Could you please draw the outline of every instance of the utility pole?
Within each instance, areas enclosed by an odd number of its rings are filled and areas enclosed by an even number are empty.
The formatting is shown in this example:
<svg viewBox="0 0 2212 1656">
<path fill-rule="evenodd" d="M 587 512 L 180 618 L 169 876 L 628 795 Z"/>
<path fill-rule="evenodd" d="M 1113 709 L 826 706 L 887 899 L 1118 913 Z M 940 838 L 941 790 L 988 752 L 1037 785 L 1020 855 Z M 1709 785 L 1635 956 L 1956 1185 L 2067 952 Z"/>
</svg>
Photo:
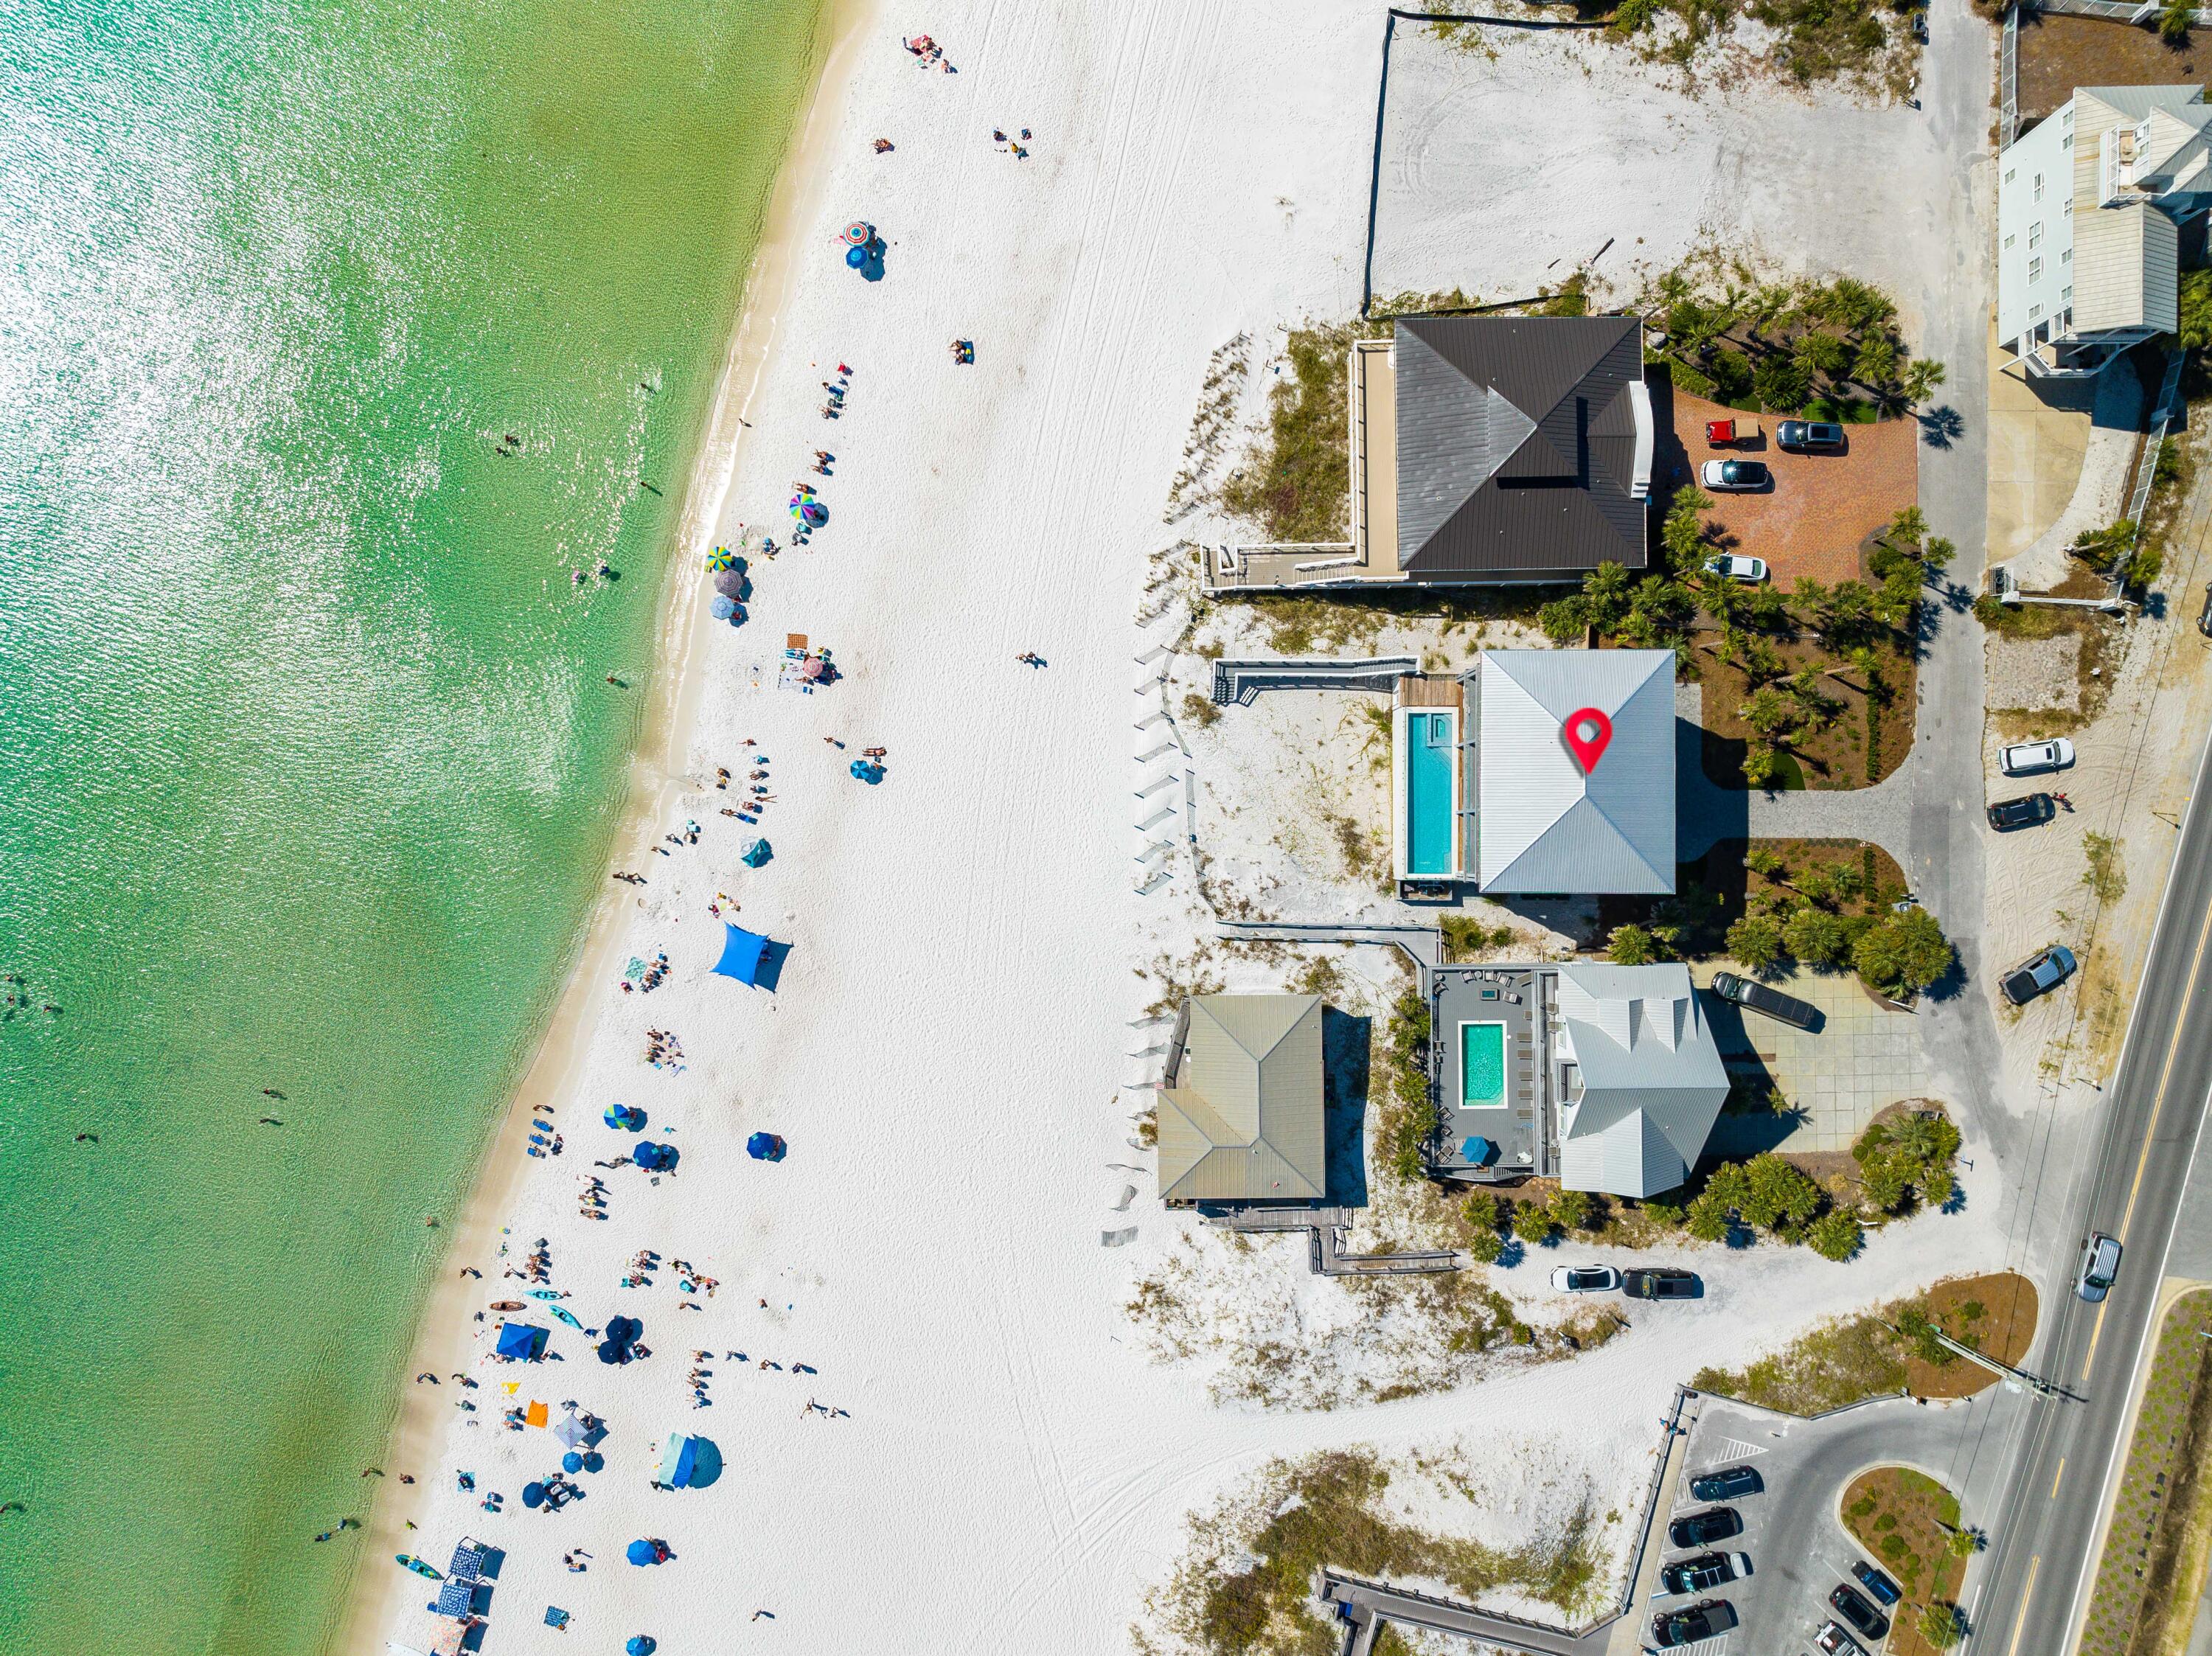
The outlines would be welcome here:
<svg viewBox="0 0 2212 1656">
<path fill-rule="evenodd" d="M 2051 1382 L 2024 1370 L 2011 1367 L 1951 1338 L 1939 1329 L 1931 1327 L 1929 1331 L 1936 1340 L 1947 1349 L 1999 1374 L 2014 1389 L 2027 1388 L 2040 1397 L 2063 1397 L 2063 1391 Z"/>
</svg>

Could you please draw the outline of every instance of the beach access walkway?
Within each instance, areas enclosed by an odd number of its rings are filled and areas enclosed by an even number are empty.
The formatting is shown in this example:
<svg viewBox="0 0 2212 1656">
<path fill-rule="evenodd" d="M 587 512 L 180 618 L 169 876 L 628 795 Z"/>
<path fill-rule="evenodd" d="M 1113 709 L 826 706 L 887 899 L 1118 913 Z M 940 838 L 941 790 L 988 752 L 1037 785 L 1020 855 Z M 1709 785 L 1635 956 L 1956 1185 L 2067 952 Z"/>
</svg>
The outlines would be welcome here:
<svg viewBox="0 0 2212 1656">
<path fill-rule="evenodd" d="M 1378 944 L 1400 948 L 1420 968 L 1439 968 L 1443 963 L 1442 932 L 1437 927 L 1416 925 L 1260 921 L 1221 918 L 1217 921 L 1226 935 L 1250 938 L 1270 938 L 1287 942 Z"/>
<path fill-rule="evenodd" d="M 1245 1234 L 1285 1232 L 1303 1229 L 1309 1233 L 1310 1270 L 1322 1276 L 1386 1276 L 1437 1273 L 1462 1270 L 1466 1263 L 1458 1253 L 1449 1250 L 1412 1251 L 1382 1254 L 1355 1254 L 1344 1252 L 1346 1232 L 1352 1218 L 1352 1210 L 1340 1206 L 1301 1209 L 1255 1209 L 1227 1213 L 1215 1221 L 1221 1228 Z"/>
</svg>

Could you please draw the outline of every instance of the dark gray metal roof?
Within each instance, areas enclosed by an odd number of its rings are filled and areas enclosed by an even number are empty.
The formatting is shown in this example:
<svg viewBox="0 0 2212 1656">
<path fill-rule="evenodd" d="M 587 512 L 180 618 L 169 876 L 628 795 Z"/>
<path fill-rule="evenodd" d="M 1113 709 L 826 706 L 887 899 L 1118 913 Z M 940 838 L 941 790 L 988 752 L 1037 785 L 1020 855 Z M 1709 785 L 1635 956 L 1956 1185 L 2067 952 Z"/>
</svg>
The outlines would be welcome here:
<svg viewBox="0 0 2212 1656">
<path fill-rule="evenodd" d="M 1631 494 L 1638 436 L 1628 388 L 1643 379 L 1642 323 L 1638 318 L 1412 318 L 1397 319 L 1394 350 L 1397 438 L 1398 565 L 1415 579 L 1567 579 L 1610 561 L 1636 571 L 1646 566 L 1645 501 Z"/>
</svg>

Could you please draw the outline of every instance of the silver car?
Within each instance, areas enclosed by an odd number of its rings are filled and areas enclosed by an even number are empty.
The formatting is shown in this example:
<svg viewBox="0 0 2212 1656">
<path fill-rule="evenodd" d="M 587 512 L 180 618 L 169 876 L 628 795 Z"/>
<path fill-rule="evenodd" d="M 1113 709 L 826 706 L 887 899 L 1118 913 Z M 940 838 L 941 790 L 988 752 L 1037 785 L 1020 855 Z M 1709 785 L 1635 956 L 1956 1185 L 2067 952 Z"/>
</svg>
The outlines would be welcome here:
<svg viewBox="0 0 2212 1656">
<path fill-rule="evenodd" d="M 2117 1240 L 2102 1233 L 2093 1233 L 2084 1244 L 2084 1251 L 2077 1277 L 2076 1292 L 2081 1300 L 2094 1303 L 2104 1301 L 2115 1281 L 2123 1248 Z"/>
</svg>

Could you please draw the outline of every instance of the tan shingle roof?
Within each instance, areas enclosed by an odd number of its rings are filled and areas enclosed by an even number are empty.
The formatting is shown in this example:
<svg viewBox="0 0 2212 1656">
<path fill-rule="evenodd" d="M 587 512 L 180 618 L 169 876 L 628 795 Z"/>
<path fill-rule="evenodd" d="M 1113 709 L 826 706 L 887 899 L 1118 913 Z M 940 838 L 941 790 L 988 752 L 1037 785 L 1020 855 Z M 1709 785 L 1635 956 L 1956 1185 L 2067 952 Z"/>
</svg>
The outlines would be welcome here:
<svg viewBox="0 0 2212 1656">
<path fill-rule="evenodd" d="M 1161 1193 L 1170 1201 L 1319 1200 L 1325 1189 L 1322 1040 L 1323 1004 L 1318 996 L 1212 996 L 1192 998 L 1181 1072 L 1160 1095 L 1158 1143 Z"/>
</svg>

